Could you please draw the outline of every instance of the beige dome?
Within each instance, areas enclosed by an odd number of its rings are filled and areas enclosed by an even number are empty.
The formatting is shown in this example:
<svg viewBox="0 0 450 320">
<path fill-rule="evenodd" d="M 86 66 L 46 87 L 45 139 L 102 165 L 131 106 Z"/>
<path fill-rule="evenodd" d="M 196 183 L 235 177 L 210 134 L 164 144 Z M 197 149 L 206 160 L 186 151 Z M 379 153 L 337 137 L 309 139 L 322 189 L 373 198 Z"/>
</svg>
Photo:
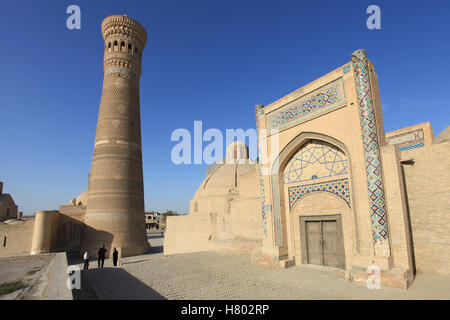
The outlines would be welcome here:
<svg viewBox="0 0 450 320">
<path fill-rule="evenodd" d="M 450 140 L 450 126 L 448 126 L 434 139 L 433 143 L 439 143 L 443 142 L 448 141 Z"/>
<path fill-rule="evenodd" d="M 76 197 L 76 203 L 77 207 L 79 205 L 87 206 L 88 193 L 89 192 L 85 191 Z"/>
<path fill-rule="evenodd" d="M 255 162 L 249 159 L 248 148 L 242 141 L 235 141 L 226 148 L 226 158 L 224 163 L 220 164 L 221 163 L 214 164 L 215 167 L 207 175 L 197 192 L 197 195 L 204 193 L 212 194 L 216 195 L 233 193 L 229 190 L 237 190 L 240 186 L 241 175 L 250 174 L 257 174 L 258 167 Z"/>
<path fill-rule="evenodd" d="M 197 192 L 197 195 L 204 194 L 220 195 L 233 193 L 233 190 L 240 190 L 242 183 L 249 175 L 256 177 L 258 176 L 258 165 L 252 161 L 247 159 L 242 163 L 229 164 L 225 163 L 220 165 L 206 177 Z"/>
</svg>

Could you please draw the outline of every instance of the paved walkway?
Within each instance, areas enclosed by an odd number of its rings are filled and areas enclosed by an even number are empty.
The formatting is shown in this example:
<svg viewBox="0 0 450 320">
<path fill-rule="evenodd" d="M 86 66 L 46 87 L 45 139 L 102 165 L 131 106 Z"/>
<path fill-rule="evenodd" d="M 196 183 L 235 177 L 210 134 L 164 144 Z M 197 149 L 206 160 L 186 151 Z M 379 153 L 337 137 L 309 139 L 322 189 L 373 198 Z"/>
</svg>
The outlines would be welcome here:
<svg viewBox="0 0 450 320">
<path fill-rule="evenodd" d="M 271 269 L 261 266 L 250 264 L 248 257 L 225 255 L 210 252 L 186 254 L 164 257 L 161 252 L 162 238 L 156 235 L 149 235 L 155 253 L 123 259 L 121 268 L 113 268 L 110 261 L 105 261 L 105 268 L 101 270 L 95 268 L 83 273 L 93 291 L 98 299 L 192 299 L 196 300 L 209 299 L 348 299 L 450 299 L 450 277 L 427 275 L 419 275 L 409 290 L 386 288 L 379 290 L 370 290 L 363 284 L 349 282 L 344 279 L 343 272 L 337 271 L 325 271 L 307 267 L 294 267 L 286 269 Z"/>
</svg>

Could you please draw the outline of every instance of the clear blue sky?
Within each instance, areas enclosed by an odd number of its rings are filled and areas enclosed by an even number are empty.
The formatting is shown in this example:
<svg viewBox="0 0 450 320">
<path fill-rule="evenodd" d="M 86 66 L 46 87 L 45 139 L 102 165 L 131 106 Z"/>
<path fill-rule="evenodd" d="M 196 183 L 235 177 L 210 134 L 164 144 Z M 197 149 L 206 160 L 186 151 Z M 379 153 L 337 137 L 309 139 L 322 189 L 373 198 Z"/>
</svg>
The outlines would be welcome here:
<svg viewBox="0 0 450 320">
<path fill-rule="evenodd" d="M 126 14 L 140 22 L 147 30 L 149 39 L 143 55 L 143 74 L 141 78 L 141 114 L 146 210 L 173 209 L 187 214 L 189 201 L 204 177 L 206 165 L 188 165 L 176 166 L 171 162 L 170 153 L 175 143 L 170 141 L 171 132 L 177 128 L 193 129 L 193 120 L 203 120 L 203 128 L 255 128 L 254 107 L 257 103 L 267 104 L 348 62 L 353 51 L 365 47 L 378 73 L 385 128 L 388 131 L 430 120 L 436 136 L 449 124 L 449 94 L 450 1 L 334 1 L 217 1 L 213 0 L 115 1 L 27 1 L 1 1 L 0 38 L 2 42 L 0 54 L 2 74 L 0 78 L 0 122 L 1 126 L 0 179 L 5 182 L 5 192 L 11 193 L 24 214 L 32 214 L 37 210 L 56 209 L 87 188 L 103 77 L 103 41 L 100 29 L 101 20 L 110 14 Z M 66 8 L 71 4 L 80 5 L 82 15 L 81 30 L 70 31 L 66 27 Z M 367 30 L 365 10 L 371 3 L 381 6 L 381 30 Z"/>
</svg>

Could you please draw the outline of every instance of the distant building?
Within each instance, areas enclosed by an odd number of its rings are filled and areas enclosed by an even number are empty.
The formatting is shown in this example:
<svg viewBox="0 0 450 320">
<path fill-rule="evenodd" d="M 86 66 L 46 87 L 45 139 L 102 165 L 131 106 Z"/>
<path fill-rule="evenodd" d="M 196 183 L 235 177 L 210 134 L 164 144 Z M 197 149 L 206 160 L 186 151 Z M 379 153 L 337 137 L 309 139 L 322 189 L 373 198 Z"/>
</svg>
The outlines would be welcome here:
<svg viewBox="0 0 450 320">
<path fill-rule="evenodd" d="M 18 216 L 18 207 L 15 203 L 12 197 L 9 193 L 3 193 L 3 182 L 0 181 L 0 221 L 3 221 L 11 219 L 16 219 Z"/>
<path fill-rule="evenodd" d="M 151 211 L 153 212 L 147 212 L 145 213 L 145 217 L 146 229 L 149 230 L 160 229 L 161 225 L 161 214 L 157 212 Z"/>
</svg>

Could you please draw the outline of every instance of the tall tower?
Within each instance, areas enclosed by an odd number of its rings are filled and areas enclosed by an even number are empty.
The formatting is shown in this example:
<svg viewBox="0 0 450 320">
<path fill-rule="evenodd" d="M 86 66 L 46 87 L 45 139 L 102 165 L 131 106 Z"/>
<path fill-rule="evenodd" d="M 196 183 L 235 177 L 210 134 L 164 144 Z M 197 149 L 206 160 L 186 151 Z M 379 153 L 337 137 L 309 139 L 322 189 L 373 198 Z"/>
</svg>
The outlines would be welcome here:
<svg viewBox="0 0 450 320">
<path fill-rule="evenodd" d="M 141 73 L 141 64 L 142 52 L 146 43 L 147 35 L 145 29 L 136 21 L 127 16 L 115 15 L 105 18 L 102 24 L 102 32 L 105 43 L 104 62 L 104 80 L 98 118 L 92 165 L 89 181 L 88 198 L 82 249 L 90 249 L 92 255 L 104 243 L 110 253 L 114 247 L 121 251 L 121 256 L 129 256 L 141 254 L 147 252 L 149 248 L 145 227 L 140 116 L 139 87 L 139 80 Z"/>
</svg>

